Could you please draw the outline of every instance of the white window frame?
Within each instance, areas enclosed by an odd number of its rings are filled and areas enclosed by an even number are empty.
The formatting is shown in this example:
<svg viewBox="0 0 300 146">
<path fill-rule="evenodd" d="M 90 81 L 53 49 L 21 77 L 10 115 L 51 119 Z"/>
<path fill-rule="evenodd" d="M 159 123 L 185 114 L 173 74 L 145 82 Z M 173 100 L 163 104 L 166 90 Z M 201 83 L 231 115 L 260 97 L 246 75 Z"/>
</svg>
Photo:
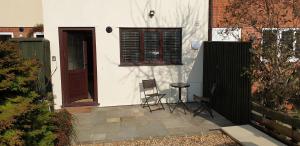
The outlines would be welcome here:
<svg viewBox="0 0 300 146">
<path fill-rule="evenodd" d="M 281 37 L 282 39 L 282 32 L 291 30 L 295 31 L 293 33 L 293 40 L 294 38 L 293 45 L 293 51 L 295 51 L 296 47 L 295 49 L 296 45 L 295 47 L 296 43 L 296 39 L 295 34 L 296 34 L 296 30 L 300 30 L 300 28 L 263 28 L 262 30 L 262 34 L 263 36 L 263 31 L 266 30 L 275 30 L 279 31 L 277 33 L 277 44 L 281 43 L 280 42 Z M 263 45 L 263 40 L 264 42 L 263 38 L 261 42 Z"/>
<path fill-rule="evenodd" d="M 293 33 L 293 51 L 297 50 L 296 49 L 296 38 L 295 33 L 296 35 L 296 30 L 300 30 L 300 28 L 262 28 L 262 34 L 263 36 L 263 31 L 266 30 L 277 30 L 277 45 L 279 45 L 280 41 L 280 40 L 282 37 L 282 32 L 291 30 L 295 31 Z M 295 62 L 299 60 L 299 58 L 296 58 L 295 56 L 290 59 L 291 62 Z M 264 41 L 262 38 L 261 44 L 263 44 L 263 40 Z"/>
<path fill-rule="evenodd" d="M 10 35 L 12 39 L 13 37 L 14 39 L 14 35 L 13 32 L 0 32 L 0 35 Z"/>
<path fill-rule="evenodd" d="M 44 35 L 44 33 L 42 32 L 34 32 L 33 35 L 34 38 L 37 38 L 37 35 Z"/>
</svg>

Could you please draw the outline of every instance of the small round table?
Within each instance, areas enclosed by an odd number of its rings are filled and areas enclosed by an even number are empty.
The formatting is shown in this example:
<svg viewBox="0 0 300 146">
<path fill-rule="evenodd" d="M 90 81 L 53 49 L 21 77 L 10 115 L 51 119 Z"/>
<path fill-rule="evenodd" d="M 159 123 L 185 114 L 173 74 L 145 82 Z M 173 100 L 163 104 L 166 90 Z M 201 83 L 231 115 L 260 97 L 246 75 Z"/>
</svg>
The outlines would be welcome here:
<svg viewBox="0 0 300 146">
<path fill-rule="evenodd" d="M 172 113 L 176 108 L 179 104 L 183 105 L 184 111 L 185 115 L 186 114 L 185 110 L 186 108 L 189 112 L 189 110 L 185 103 L 182 101 L 181 96 L 181 90 L 182 88 L 186 88 L 190 87 L 190 84 L 188 83 L 171 83 L 170 86 L 176 88 L 178 88 L 179 92 L 178 96 L 178 100 L 174 108 L 171 112 Z"/>
</svg>

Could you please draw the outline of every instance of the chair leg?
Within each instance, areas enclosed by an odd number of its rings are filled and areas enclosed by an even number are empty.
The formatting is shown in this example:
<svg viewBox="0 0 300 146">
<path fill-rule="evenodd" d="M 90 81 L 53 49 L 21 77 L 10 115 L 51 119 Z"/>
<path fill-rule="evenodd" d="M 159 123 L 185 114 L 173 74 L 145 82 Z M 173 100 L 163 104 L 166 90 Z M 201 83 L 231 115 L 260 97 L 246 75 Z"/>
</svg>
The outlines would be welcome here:
<svg viewBox="0 0 300 146">
<path fill-rule="evenodd" d="M 184 113 L 185 115 L 186 113 L 186 109 L 188 109 L 187 106 L 182 102 L 184 101 L 181 101 L 182 107 L 183 105 Z"/>
<path fill-rule="evenodd" d="M 178 105 L 179 103 L 179 100 L 175 105 L 172 111 L 171 112 L 172 114 Z"/>
<path fill-rule="evenodd" d="M 209 112 L 212 118 L 214 118 L 213 114 L 211 109 L 210 108 Z"/>
<path fill-rule="evenodd" d="M 207 111 L 209 113 L 212 118 L 214 118 L 211 107 L 209 107 L 211 106 L 206 103 L 201 103 L 201 106 L 197 109 L 194 111 L 194 116 L 203 112 L 203 111 Z"/>
<path fill-rule="evenodd" d="M 152 110 L 150 104 L 149 103 L 149 99 L 154 97 L 147 97 L 149 98 L 145 98 L 145 102 L 141 104 L 143 105 L 142 106 L 143 108 L 147 106 L 149 108 L 150 112 L 154 111 Z M 158 98 L 158 101 L 157 99 L 153 105 L 158 105 L 159 103 L 162 107 L 162 109 L 164 109 L 165 111 L 165 109 L 161 101 L 161 99 L 165 96 L 164 95 L 160 96 L 161 97 L 157 96 Z"/>
<path fill-rule="evenodd" d="M 212 108 L 211 109 L 210 105 L 208 105 L 208 111 L 210 114 L 212 118 L 214 118 Z"/>
<path fill-rule="evenodd" d="M 172 111 L 170 103 L 167 104 L 167 105 L 169 109 L 170 113 L 172 113 Z"/>
<path fill-rule="evenodd" d="M 152 112 L 151 108 L 147 100 L 147 105 L 150 111 L 151 112 Z"/>
<path fill-rule="evenodd" d="M 207 106 L 205 106 L 204 109 L 209 113 L 212 118 L 213 118 L 213 114 L 211 108 Z M 204 110 L 203 109 L 203 111 L 204 111 Z"/>
<path fill-rule="evenodd" d="M 201 113 L 205 110 L 207 110 L 204 104 L 203 108 L 197 113 Z"/>
<path fill-rule="evenodd" d="M 161 101 L 161 100 L 164 96 L 164 95 L 160 97 L 158 101 L 158 105 L 160 103 L 163 109 L 165 110 L 165 109 Z"/>
<path fill-rule="evenodd" d="M 146 107 L 146 101 L 142 103 L 142 108 Z"/>
<path fill-rule="evenodd" d="M 145 106 L 145 102 L 144 102 L 141 104 L 142 108 L 146 107 Z"/>
<path fill-rule="evenodd" d="M 148 98 L 145 98 L 145 100 L 142 104 L 143 109 L 145 107 L 148 100 Z"/>
<path fill-rule="evenodd" d="M 211 107 L 210 106 L 208 103 L 204 103 L 203 106 L 204 106 L 204 110 L 205 110 L 209 113 L 212 118 L 214 118 Z"/>
<path fill-rule="evenodd" d="M 149 106 L 148 107 L 150 111 L 151 112 L 152 112 L 151 108 L 148 102 L 149 98 L 144 99 L 147 101 L 144 102 L 143 109 L 145 106 Z"/>
<path fill-rule="evenodd" d="M 203 110 L 203 106 L 200 106 L 196 111 L 195 109 L 193 116 L 195 117 L 197 114 L 202 113 L 197 111 L 202 111 Z"/>
<path fill-rule="evenodd" d="M 160 99 L 158 103 L 159 104 L 163 107 L 161 108 L 164 109 L 165 111 L 165 109 Z"/>
<path fill-rule="evenodd" d="M 203 108 L 202 104 L 199 104 L 199 107 L 195 110 L 192 112 L 195 113 L 201 109 Z"/>
</svg>

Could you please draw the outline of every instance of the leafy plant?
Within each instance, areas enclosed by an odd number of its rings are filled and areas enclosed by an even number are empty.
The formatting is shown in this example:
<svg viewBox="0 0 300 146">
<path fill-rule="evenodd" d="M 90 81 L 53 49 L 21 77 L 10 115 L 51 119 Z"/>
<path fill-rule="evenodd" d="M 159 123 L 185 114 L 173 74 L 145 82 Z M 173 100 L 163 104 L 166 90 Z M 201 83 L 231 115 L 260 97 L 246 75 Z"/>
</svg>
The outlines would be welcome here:
<svg viewBox="0 0 300 146">
<path fill-rule="evenodd" d="M 20 50 L 16 44 L 5 42 L 0 42 L 0 145 L 26 145 L 35 146 L 39 145 L 43 146 L 60 145 L 70 145 L 71 138 L 74 133 L 72 122 L 72 115 L 66 111 L 56 112 L 51 112 L 49 109 L 50 102 L 41 96 L 36 90 L 37 75 L 39 70 L 39 64 L 37 60 L 31 59 L 24 59 L 20 57 Z M 62 134 L 65 138 L 62 139 Z"/>
<path fill-rule="evenodd" d="M 249 41 L 253 42 L 252 57 L 251 67 L 248 73 L 251 75 L 253 88 L 253 99 L 271 108 L 278 110 L 283 109 L 284 102 L 294 98 L 298 98 L 300 93 L 299 89 L 300 87 L 299 65 L 300 63 L 295 57 L 297 57 L 297 52 L 293 51 L 293 41 L 289 40 L 271 41 L 273 40 L 263 40 L 263 28 L 281 28 L 283 27 L 296 28 L 300 21 L 299 15 L 296 10 L 297 2 L 292 0 L 229 0 L 228 4 L 224 12 L 224 16 L 223 20 L 219 22 L 219 25 L 229 27 L 229 31 L 224 31 L 229 34 L 232 29 L 242 28 L 243 36 L 242 35 L 244 41 Z M 275 38 L 277 38 L 278 32 L 271 32 L 276 35 Z M 262 41 L 266 42 L 270 45 L 263 44 Z"/>
<path fill-rule="evenodd" d="M 34 36 L 32 35 L 36 32 L 44 32 L 44 29 L 43 24 L 38 24 L 36 25 L 31 29 L 27 35 L 28 38 L 29 36 L 29 38 Z"/>
<path fill-rule="evenodd" d="M 73 139 L 74 139 L 76 135 L 75 132 L 72 122 L 74 119 L 74 118 L 67 110 L 63 109 L 61 110 L 55 114 L 52 120 L 53 120 L 54 125 L 57 125 L 56 129 L 55 127 L 55 132 L 57 136 L 56 143 L 56 145 L 61 146 L 71 145 L 72 138 Z"/>
<path fill-rule="evenodd" d="M 252 64 L 250 70 L 250 74 L 252 78 L 252 82 L 257 86 L 257 91 L 253 94 L 254 100 L 258 101 L 266 106 L 277 110 L 284 109 L 283 105 L 285 100 L 287 101 L 293 98 L 297 98 L 300 94 L 300 79 L 298 67 L 298 62 L 293 61 L 295 53 L 292 49 L 283 45 L 281 46 L 276 46 L 270 47 L 261 52 L 261 49 L 252 49 Z"/>
<path fill-rule="evenodd" d="M 34 82 L 36 79 L 38 68 L 38 63 L 34 60 L 22 60 L 20 57 L 19 50 L 15 44 L 11 44 L 6 42 L 0 42 L 0 145 L 24 145 L 25 141 L 22 140 L 24 135 L 26 132 L 22 130 L 21 126 L 28 126 L 15 124 L 22 121 L 21 117 L 28 116 L 27 114 L 31 112 L 34 108 L 33 103 L 38 99 L 38 94 L 34 90 Z M 15 141 L 11 141 L 12 138 Z"/>
</svg>

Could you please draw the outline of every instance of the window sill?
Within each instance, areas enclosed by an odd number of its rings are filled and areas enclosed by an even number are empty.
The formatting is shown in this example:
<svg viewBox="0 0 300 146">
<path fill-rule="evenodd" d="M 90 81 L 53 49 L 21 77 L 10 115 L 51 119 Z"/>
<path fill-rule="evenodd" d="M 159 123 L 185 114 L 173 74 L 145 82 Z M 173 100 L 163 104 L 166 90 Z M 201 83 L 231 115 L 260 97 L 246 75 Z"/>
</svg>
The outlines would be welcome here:
<svg viewBox="0 0 300 146">
<path fill-rule="evenodd" d="M 142 66 L 172 66 L 183 65 L 185 65 L 181 63 L 179 64 L 159 64 L 155 63 L 151 64 L 145 64 L 141 63 L 137 64 L 127 63 L 122 63 L 124 64 L 120 64 L 119 67 L 127 67 Z"/>
</svg>

